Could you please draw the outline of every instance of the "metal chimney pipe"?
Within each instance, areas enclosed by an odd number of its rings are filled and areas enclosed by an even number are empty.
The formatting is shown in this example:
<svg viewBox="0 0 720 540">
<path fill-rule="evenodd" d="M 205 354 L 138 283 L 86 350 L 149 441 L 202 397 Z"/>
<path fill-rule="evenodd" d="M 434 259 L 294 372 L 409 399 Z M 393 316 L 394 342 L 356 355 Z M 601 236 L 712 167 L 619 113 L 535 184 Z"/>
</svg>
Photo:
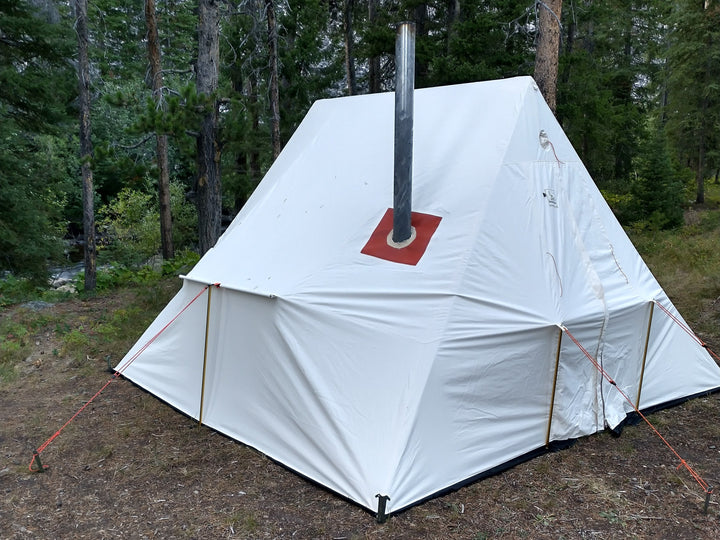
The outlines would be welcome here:
<svg viewBox="0 0 720 540">
<path fill-rule="evenodd" d="M 396 42 L 395 59 L 396 64 L 395 85 L 394 165 L 394 201 L 392 243 L 401 244 L 411 239 L 412 231 L 411 223 L 412 189 L 413 133 L 413 117 L 415 66 L 415 23 L 403 22 L 398 27 Z"/>
</svg>

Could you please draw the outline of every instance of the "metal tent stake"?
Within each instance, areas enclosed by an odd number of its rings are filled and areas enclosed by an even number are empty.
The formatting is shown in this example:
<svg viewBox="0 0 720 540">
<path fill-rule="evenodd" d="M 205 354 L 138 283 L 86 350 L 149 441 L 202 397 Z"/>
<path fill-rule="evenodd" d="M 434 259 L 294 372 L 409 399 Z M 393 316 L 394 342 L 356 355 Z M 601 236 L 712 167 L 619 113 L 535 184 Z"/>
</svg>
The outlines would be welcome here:
<svg viewBox="0 0 720 540">
<path fill-rule="evenodd" d="M 30 467 L 31 472 L 42 473 L 49 467 L 43 465 L 41 461 L 39 452 L 35 449 L 33 452 L 33 460 Z"/>
<path fill-rule="evenodd" d="M 376 497 L 378 500 L 378 509 L 376 518 L 376 522 L 380 524 L 385 523 L 387 519 L 386 508 L 387 501 L 390 500 L 390 497 L 386 495 L 382 495 L 378 493 Z"/>
<path fill-rule="evenodd" d="M 709 486 L 706 492 L 706 494 L 704 504 L 704 513 L 707 514 L 711 496 L 713 492 L 713 487 Z"/>
</svg>

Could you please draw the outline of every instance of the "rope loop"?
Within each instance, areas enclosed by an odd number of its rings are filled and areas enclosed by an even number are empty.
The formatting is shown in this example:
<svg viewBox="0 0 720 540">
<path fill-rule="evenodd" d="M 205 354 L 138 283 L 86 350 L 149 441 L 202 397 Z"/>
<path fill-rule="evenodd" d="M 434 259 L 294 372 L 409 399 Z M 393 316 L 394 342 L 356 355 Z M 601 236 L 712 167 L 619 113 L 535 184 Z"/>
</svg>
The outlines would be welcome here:
<svg viewBox="0 0 720 540">
<path fill-rule="evenodd" d="M 32 459 L 28 467 L 30 472 L 35 473 L 41 473 L 48 469 L 48 466 L 41 463 L 39 454 L 38 450 L 34 450 Z"/>
</svg>

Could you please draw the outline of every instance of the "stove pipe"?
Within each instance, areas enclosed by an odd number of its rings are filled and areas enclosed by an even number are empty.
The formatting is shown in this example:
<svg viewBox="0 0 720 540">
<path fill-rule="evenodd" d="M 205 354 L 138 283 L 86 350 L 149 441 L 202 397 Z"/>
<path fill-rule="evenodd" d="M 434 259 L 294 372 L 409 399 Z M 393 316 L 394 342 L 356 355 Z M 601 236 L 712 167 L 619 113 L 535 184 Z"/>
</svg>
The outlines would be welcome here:
<svg viewBox="0 0 720 540">
<path fill-rule="evenodd" d="M 412 208 L 413 116 L 413 107 L 415 68 L 415 23 L 404 22 L 399 25 L 397 33 L 395 57 L 396 66 L 395 85 L 394 165 L 394 202 L 392 242 L 396 244 L 408 243 L 412 234 L 411 220 Z"/>
</svg>

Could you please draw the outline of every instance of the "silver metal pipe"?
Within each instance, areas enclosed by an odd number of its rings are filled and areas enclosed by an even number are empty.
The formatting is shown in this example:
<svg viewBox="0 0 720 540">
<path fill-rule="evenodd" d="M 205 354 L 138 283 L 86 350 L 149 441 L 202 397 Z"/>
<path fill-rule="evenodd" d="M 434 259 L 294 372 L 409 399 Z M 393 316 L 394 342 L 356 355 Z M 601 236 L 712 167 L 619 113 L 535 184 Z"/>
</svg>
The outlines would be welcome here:
<svg viewBox="0 0 720 540">
<path fill-rule="evenodd" d="M 411 222 L 412 206 L 412 172 L 413 150 L 413 121 L 415 66 L 415 23 L 405 22 L 399 25 L 397 33 L 395 57 L 396 66 L 395 85 L 395 117 L 394 140 L 394 204 L 392 241 L 397 245 L 410 239 L 412 232 Z"/>
</svg>

